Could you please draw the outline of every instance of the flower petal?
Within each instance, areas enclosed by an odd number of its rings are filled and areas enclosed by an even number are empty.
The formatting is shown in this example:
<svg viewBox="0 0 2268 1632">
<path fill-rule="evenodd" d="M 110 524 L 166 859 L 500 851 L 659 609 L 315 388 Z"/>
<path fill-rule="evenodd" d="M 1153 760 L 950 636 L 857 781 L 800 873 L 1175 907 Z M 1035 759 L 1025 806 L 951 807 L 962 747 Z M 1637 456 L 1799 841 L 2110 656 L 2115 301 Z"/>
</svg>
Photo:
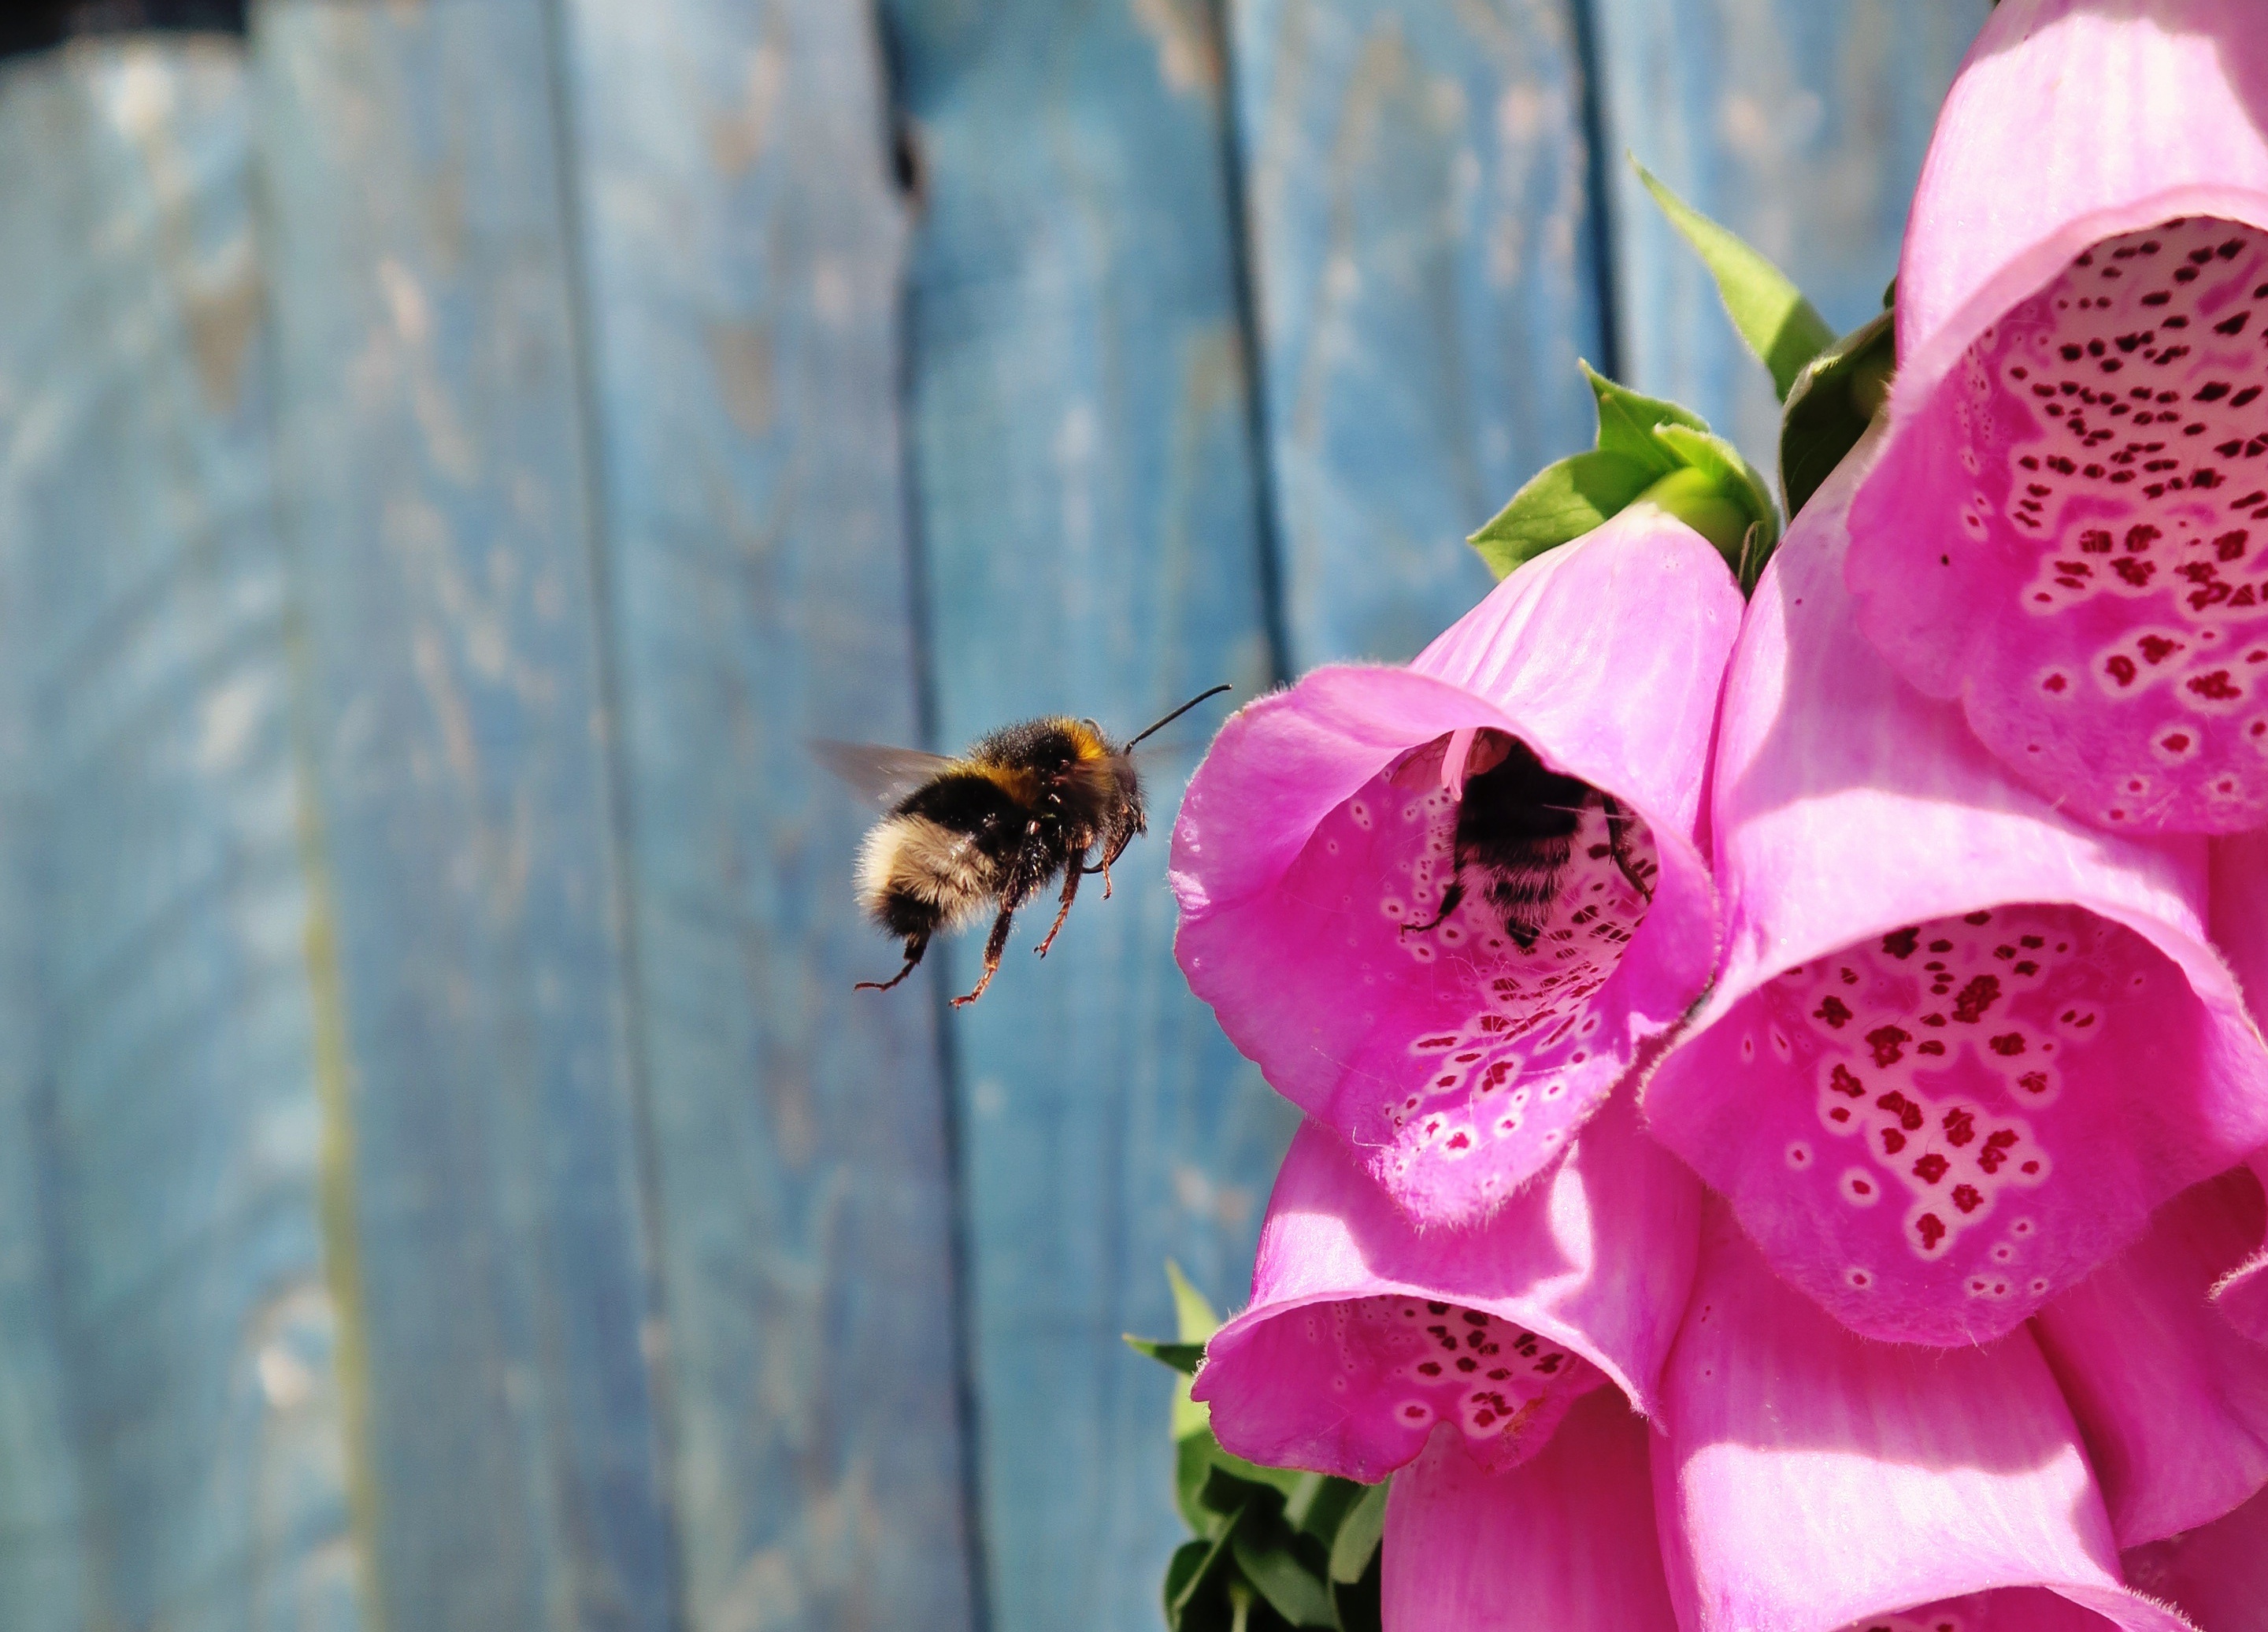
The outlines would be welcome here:
<svg viewBox="0 0 2268 1632">
<path fill-rule="evenodd" d="M 1420 1230 L 1366 1174 L 1335 1134 L 1311 1120 L 1297 1134 L 1271 1198 L 1256 1266 L 1253 1303 L 1213 1337 L 1192 1392 L 1210 1404 L 1215 1432 L 1226 1449 L 1253 1460 L 1374 1481 L 1418 1455 L 1439 1420 L 1458 1423 L 1473 1460 L 1501 1468 L 1535 1453 L 1575 1396 L 1607 1379 L 1648 1409 L 1690 1288 L 1699 1191 L 1690 1174 L 1636 1129 L 1625 1096 L 1598 1114 L 1553 1173 L 1476 1227 Z"/>
<path fill-rule="evenodd" d="M 1387 1510 L 1382 1580 L 1383 1624 L 1397 1632 L 1566 1632 L 1570 1628 L 1613 1628 L 1615 1632 L 1676 1632 L 1655 1533 L 1648 1464 L 1648 1429 L 1617 1394 L 1602 1389 L 1578 1401 L 1547 1447 L 1533 1460 L 1505 1473 L 1484 1473 L 1443 1432 L 1395 1480 Z"/>
<path fill-rule="evenodd" d="M 2127 1552 L 2124 1562 L 2128 1579 L 2136 1589 L 2174 1603 L 2206 1632 L 2262 1632 L 2268 1628 L 2268 1493 L 2264 1493 L 2213 1524 Z"/>
<path fill-rule="evenodd" d="M 1881 1616 L 1999 1588 L 2044 1587 L 2130 1629 L 2178 1628 L 2179 1619 L 2136 1598 L 2122 1586 L 2110 1527 L 2068 1411 L 2030 1336 L 2020 1331 L 1986 1347 L 1934 1350 L 1857 1338 L 1778 1280 L 1719 1206 L 1704 1221 L 1702 1253 L 1688 1319 L 1663 1376 L 1668 1436 L 1655 1447 L 1656 1504 L 1671 1591 L 1686 1632 L 1880 1625 Z"/>
<path fill-rule="evenodd" d="M 1906 687 L 1857 633 L 1841 576 L 1845 506 L 1881 437 L 1878 430 L 1808 506 L 1761 582 L 1727 679 L 1713 789 L 1718 876 L 1726 898 L 1727 953 L 1708 1002 L 1646 1087 L 1648 1126 L 1730 1201 L 1774 1266 L 1858 1332 L 1893 1340 L 1954 1344 L 1996 1338 L 2140 1233 L 2155 1205 L 2268 1141 L 2268 1056 L 2227 969 L 2202 936 L 2203 842 L 2121 838 L 2081 826 L 2014 785 L 1944 705 Z"/>
<path fill-rule="evenodd" d="M 2114 827 L 2234 832 L 2268 821 L 2268 402 L 2258 379 L 2268 299 L 2268 41 L 2251 0 L 2165 0 L 2116 7 L 2070 0 L 2007 0 L 1986 25 L 1944 108 L 1914 203 L 1897 287 L 1900 367 L 1889 405 L 1890 445 L 1853 508 L 1849 580 L 1865 631 L 1904 676 L 1935 698 L 1958 698 L 1977 734 L 2025 780 L 2088 820 Z"/>
<path fill-rule="evenodd" d="M 2268 998 L 2268 831 L 2216 838 L 2211 847 L 2212 879 L 2211 916 L 2213 938 L 2243 986 L 2250 1009 L 2257 1023 Z M 2268 1344 L 2268 1239 L 2244 1261 L 2230 1271 L 2213 1289 L 2213 1301 L 2228 1324 L 2257 1343 Z M 2247 1160 L 2257 1179 L 2268 1187 L 2268 1151 L 2254 1151 Z"/>
<path fill-rule="evenodd" d="M 2047 1305 L 2034 1318 L 2036 1335 L 2084 1433 L 2120 1545 L 2131 1547 L 2205 1524 L 2240 1505 L 2268 1482 L 2268 1351 L 2228 1327 L 2206 1297 L 2213 1281 L 2261 1238 L 2264 1216 L 2260 1185 L 2241 1168 L 2185 1192 L 2159 1210 L 2146 1237 Z"/>
<path fill-rule="evenodd" d="M 1693 836 L 1717 690 L 1741 609 L 1738 592 L 1716 550 L 1686 527 L 1644 506 L 1521 568 L 1408 669 L 1328 668 L 1234 715 L 1193 779 L 1175 828 L 1172 879 L 1183 913 L 1176 949 L 1190 986 L 1278 1090 L 1362 1150 L 1400 1202 L 1429 1222 L 1465 1222 L 1484 1216 L 1550 1162 L 1630 1067 L 1642 1045 L 1671 1027 L 1705 985 L 1715 954 L 1714 893 Z M 1453 735 L 1485 728 L 1526 743 L 1548 769 L 1613 797 L 1651 839 L 1651 905 L 1640 890 L 1647 863 L 1617 849 L 1607 808 L 1586 801 L 1543 928 L 1521 934 L 1454 860 L 1461 764 L 1444 764 Z"/>
</svg>

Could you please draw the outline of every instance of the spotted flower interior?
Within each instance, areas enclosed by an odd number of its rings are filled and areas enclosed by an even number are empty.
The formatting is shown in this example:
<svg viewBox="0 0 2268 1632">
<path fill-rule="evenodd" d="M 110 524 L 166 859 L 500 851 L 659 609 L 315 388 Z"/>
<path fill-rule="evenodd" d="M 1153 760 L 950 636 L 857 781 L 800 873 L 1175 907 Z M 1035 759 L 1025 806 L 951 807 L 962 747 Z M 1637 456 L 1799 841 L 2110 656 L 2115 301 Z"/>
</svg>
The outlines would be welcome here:
<svg viewBox="0 0 2268 1632">
<path fill-rule="evenodd" d="M 1603 1372 L 1572 1350 L 1483 1311 L 1406 1296 L 1374 1296 L 1310 1305 L 1260 1327 L 1239 1364 L 1286 1394 L 1297 1390 L 1303 1408 L 1288 1418 L 1267 1417 L 1272 1436 L 1265 1446 L 1237 1441 L 1231 1447 L 1282 1466 L 1301 1466 L 1373 1481 L 1417 1457 L 1437 1424 L 1448 1424 L 1476 1464 L 1490 1472 L 1508 1469 L 1535 1454 L 1548 1440 L 1574 1399 L 1606 1381 Z"/>
<path fill-rule="evenodd" d="M 1373 1030 L 1349 1074 L 1367 1097 L 1350 1118 L 1354 1142 L 1378 1150 L 1381 1177 L 1391 1186 L 1417 1163 L 1457 1163 L 1490 1152 L 1480 1188 L 1504 1194 L 1555 1156 L 1626 1067 L 1610 990 L 1624 952 L 1646 916 L 1656 864 L 1650 833 L 1632 815 L 1612 822 L 1596 793 L 1581 804 L 1562 862 L 1522 876 L 1516 887 L 1543 898 L 1509 910 L 1491 894 L 1500 870 L 1470 860 L 1458 868 L 1461 796 L 1442 772 L 1446 737 L 1406 756 L 1328 815 L 1285 878 L 1284 896 L 1307 907 L 1318 943 L 1332 949 L 1349 1001 L 1381 990 L 1396 990 L 1403 1023 Z M 1460 883 L 1462 897 L 1442 913 L 1446 897 Z"/>
<path fill-rule="evenodd" d="M 2192 1028 L 2179 1020 L 2195 1001 L 2180 971 L 2139 934 L 2074 906 L 2018 905 L 1912 926 L 1781 973 L 1688 1046 L 1714 1052 L 1725 1082 L 1742 1086 L 1722 1126 L 1746 1143 L 1739 1166 L 1722 1172 L 1745 1226 L 1782 1270 L 1857 1332 L 1926 1341 L 1979 1340 L 2009 1329 L 2139 1230 L 2152 1155 L 2127 1111 L 2133 1095 L 2193 1081 L 2198 1069 Z"/>
<path fill-rule="evenodd" d="M 2098 243 L 1983 333 L 1938 390 L 1938 436 L 1911 436 L 1892 449 L 1853 523 L 1912 535 L 1918 494 L 1935 488 L 1948 506 L 1924 556 L 1906 555 L 1896 572 L 1948 580 L 1907 592 L 1885 580 L 1887 552 L 1862 556 L 1852 583 L 1910 617 L 1953 624 L 1917 637 L 1936 649 L 1940 694 L 1964 687 L 1973 728 L 2021 774 L 2104 825 L 2228 831 L 2268 821 L 2268 233 L 2224 219 L 2178 219 Z"/>
</svg>

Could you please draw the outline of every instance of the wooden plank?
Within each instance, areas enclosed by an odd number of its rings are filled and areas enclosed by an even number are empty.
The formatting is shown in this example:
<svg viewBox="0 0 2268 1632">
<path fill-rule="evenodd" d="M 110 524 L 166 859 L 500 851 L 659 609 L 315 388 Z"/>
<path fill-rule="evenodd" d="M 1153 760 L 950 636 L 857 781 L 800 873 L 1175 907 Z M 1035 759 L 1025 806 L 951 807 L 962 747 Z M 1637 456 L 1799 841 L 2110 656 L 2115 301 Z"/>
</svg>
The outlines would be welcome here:
<svg viewBox="0 0 2268 1632">
<path fill-rule="evenodd" d="M 333 908 L 344 1092 L 350 1111 L 351 1241 L 362 1289 L 379 1608 L 394 1628 L 668 1628 L 675 1614 L 665 1474 L 647 1353 L 662 1342 L 648 1270 L 614 826 L 579 343 L 572 295 L 549 8 L 541 0 L 447 0 L 403 7 L 280 0 L 254 12 L 288 535 L 305 572 L 307 735 L 321 821 L 319 887 Z"/>
<path fill-rule="evenodd" d="M 811 736 L 911 742 L 919 735 L 896 400 L 904 209 L 890 180 L 885 90 L 871 13 L 836 0 L 573 0 L 571 66 L 606 496 L 608 587 L 617 650 L 642 1046 L 651 1100 L 688 1624 L 696 1628 L 962 1628 L 972 1624 L 957 1385 L 949 1185 L 935 1015 L 918 993 L 852 993 L 893 956 L 857 917 L 849 885 L 858 839 L 875 811 L 821 773 L 804 746 Z"/>
<path fill-rule="evenodd" d="M 0 86 L 0 149 L 22 156 L 0 181 L 0 602 L 8 606 L 6 756 L 18 786 L 6 826 L 10 923 L 37 926 L 22 958 L 33 1001 L 10 1006 L 8 1059 L 39 1075 L 28 1108 L 16 1085 L 5 1194 L 18 1221 L 22 1185 L 36 1185 L 71 1466 L 56 1467 L 57 1434 L 11 1416 L 7 1481 L 55 1478 L 55 1511 L 0 1518 L 12 1541 L 29 1541 L 83 1500 L 83 1556 L 64 1533 L 0 1554 L 7 1625 L 357 1625 L 334 1350 L 336 1326 L 318 1232 L 318 1115 L 285 655 L 285 571 L 273 515 L 259 283 L 251 236 L 249 100 L 241 48 L 230 42 L 94 43 L 12 67 Z M 12 1230 L 2 1338 L 12 1378 L 36 1349 L 22 1238 Z"/>
<path fill-rule="evenodd" d="M 1591 0 L 1596 7 L 1616 252 L 1614 272 L 1625 370 L 1634 386 L 1682 401 L 1735 439 L 1760 469 L 1777 472 L 1778 415 L 1767 376 L 1742 347 L 1698 260 L 1668 226 L 1623 158 L 1626 149 L 1696 207 L 1739 233 L 1785 268 L 1840 331 L 1876 313 L 1896 265 L 1909 200 L 1945 88 L 1989 9 L 1989 0 L 1916 5 L 1903 0 L 1719 0 L 1667 7 L 1651 0 Z"/>
<path fill-rule="evenodd" d="M 887 8 L 921 199 L 909 296 L 912 448 L 942 744 L 1042 711 L 1091 714 L 1125 735 L 1205 685 L 1229 680 L 1248 698 L 1271 676 L 1247 370 L 1234 285 L 1221 68 L 1211 6 L 1185 0 L 1026 0 L 978 11 L 951 0 L 904 0 Z M 1167 1377 L 1127 1358 L 1119 1333 L 1170 1329 L 1161 1259 L 1174 1255 L 1216 1299 L 1241 1292 L 1264 1194 L 1292 1120 L 1189 993 L 1170 956 L 1174 910 L 1162 875 L 1186 755 L 1153 776 L 1153 832 L 1126 853 L 1113 900 L 1083 899 L 1044 965 L 1029 956 L 1047 918 L 1035 909 L 989 995 L 947 1022 L 958 1067 L 982 1426 L 981 1460 L 992 1620 L 1005 1632 L 1154 1628 L 1162 1566 L 1181 1530 L 1169 1502 Z M 937 958 L 955 993 L 974 982 L 977 945 L 963 942 Z M 1222 703 L 1176 734 L 1201 742 Z"/>
<path fill-rule="evenodd" d="M 1572 0 L 1234 0 L 1233 65 L 1281 553 L 1285 620 L 1293 670 L 1348 656 L 1403 661 L 1478 600 L 1494 580 L 1462 541 L 1543 464 L 1590 444 L 1594 412 L 1575 359 L 1604 359 Z"/>
</svg>

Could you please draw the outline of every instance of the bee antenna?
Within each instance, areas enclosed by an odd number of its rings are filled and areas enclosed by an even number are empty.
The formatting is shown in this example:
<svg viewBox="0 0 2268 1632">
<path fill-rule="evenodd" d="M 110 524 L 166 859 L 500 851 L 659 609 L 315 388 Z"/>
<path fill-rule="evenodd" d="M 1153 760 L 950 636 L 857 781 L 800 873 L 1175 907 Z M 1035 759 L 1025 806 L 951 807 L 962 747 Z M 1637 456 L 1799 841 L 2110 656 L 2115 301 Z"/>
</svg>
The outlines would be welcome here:
<svg viewBox="0 0 2268 1632">
<path fill-rule="evenodd" d="M 1161 718 L 1128 742 L 1124 748 L 1129 750 L 1200 704 L 1212 697 L 1233 689 L 1230 683 L 1223 683 L 1200 693 Z"/>
</svg>

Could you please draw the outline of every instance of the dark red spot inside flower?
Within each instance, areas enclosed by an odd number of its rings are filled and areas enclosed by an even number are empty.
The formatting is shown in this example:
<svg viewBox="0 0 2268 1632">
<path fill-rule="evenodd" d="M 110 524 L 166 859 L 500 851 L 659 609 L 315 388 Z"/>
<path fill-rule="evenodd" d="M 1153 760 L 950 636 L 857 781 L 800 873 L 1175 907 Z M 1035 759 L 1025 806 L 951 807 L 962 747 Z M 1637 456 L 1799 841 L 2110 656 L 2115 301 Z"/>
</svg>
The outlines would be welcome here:
<svg viewBox="0 0 2268 1632">
<path fill-rule="evenodd" d="M 1903 1058 L 1903 1045 L 1911 1040 L 1911 1034 L 1893 1024 L 1881 1027 L 1867 1034 L 1866 1040 L 1871 1049 L 1874 1060 L 1878 1067 L 1888 1067 Z"/>
<path fill-rule="evenodd" d="M 2184 642 L 2157 635 L 2145 635 L 2138 643 L 2138 648 L 2145 661 L 2154 666 L 2162 663 L 2166 658 L 2183 649 Z"/>
<path fill-rule="evenodd" d="M 1864 1093 L 1863 1086 L 1858 1078 L 1843 1065 L 1839 1063 L 1833 1066 L 1830 1074 L 1830 1087 L 1833 1090 L 1853 1098 L 1862 1097 Z"/>
<path fill-rule="evenodd" d="M 1904 1134 L 1896 1129 L 1883 1129 L 1881 1134 L 1885 1154 L 1895 1155 L 1902 1151 L 1907 1142 Z"/>
<path fill-rule="evenodd" d="M 2026 1043 L 2022 1034 L 2013 1032 L 1994 1037 L 1989 1039 L 1988 1045 L 1994 1053 L 2006 1057 L 2014 1057 L 2025 1052 Z"/>
<path fill-rule="evenodd" d="M 1965 1215 L 1975 1212 L 1983 1202 L 1984 1198 L 1975 1187 L 1965 1183 L 1955 1186 L 1952 1192 L 1950 1198 L 1956 1208 Z"/>
<path fill-rule="evenodd" d="M 1830 993 L 1822 1000 L 1820 1008 L 1814 1011 L 1813 1017 L 1822 1020 L 1831 1029 L 1840 1029 L 1852 1018 L 1852 1011 L 1837 997 Z"/>
<path fill-rule="evenodd" d="M 2123 654 L 2115 654 L 2105 661 L 2106 672 L 2123 687 L 2132 683 L 2139 672 L 2132 660 Z"/>
<path fill-rule="evenodd" d="M 2000 985 L 1998 978 L 1988 974 L 1980 974 L 1971 978 L 1955 998 L 1954 1018 L 1965 1023 L 1976 1023 L 2000 996 Z"/>
<path fill-rule="evenodd" d="M 1973 1141 L 1975 1134 L 1973 1116 L 1967 1109 L 1956 1107 L 1947 1113 L 1941 1124 L 1948 1142 L 1957 1148 L 1965 1146 Z"/>
<path fill-rule="evenodd" d="M 1995 1174 L 2007 1161 L 2008 1153 L 2017 1141 L 2017 1135 L 2013 1130 L 2000 1129 L 1989 1134 L 1977 1158 L 1979 1167 L 1988 1175 Z"/>
<path fill-rule="evenodd" d="M 1933 1251 L 1948 1234 L 1948 1227 L 1933 1214 L 1924 1214 L 1916 1222 L 1916 1230 L 1925 1252 Z"/>
<path fill-rule="evenodd" d="M 1892 933 L 1883 937 L 1882 949 L 1888 954 L 1902 960 L 1911 956 L 1918 948 L 1918 928 L 1911 927 Z"/>
<path fill-rule="evenodd" d="M 1923 1114 L 1919 1106 L 1895 1089 L 1875 1101 L 1878 1108 L 1889 1111 L 1897 1116 L 1901 1126 L 1908 1132 L 1918 1132 L 1922 1126 Z"/>
<path fill-rule="evenodd" d="M 1963 921 L 1972 926 L 1983 926 L 1990 921 L 1991 914 L 1989 911 L 1981 910 L 1964 915 Z"/>
<path fill-rule="evenodd" d="M 2193 677 L 2187 682 L 2187 690 L 2205 699 L 2218 701 L 2238 699 L 2244 694 L 2231 683 L 2228 671 L 2224 669 Z"/>
<path fill-rule="evenodd" d="M 1949 1170 L 1950 1163 L 1943 1155 L 1933 1152 L 1924 1156 L 1914 1164 L 1911 1171 L 1926 1183 L 1933 1185 L 1940 1181 Z"/>
</svg>

